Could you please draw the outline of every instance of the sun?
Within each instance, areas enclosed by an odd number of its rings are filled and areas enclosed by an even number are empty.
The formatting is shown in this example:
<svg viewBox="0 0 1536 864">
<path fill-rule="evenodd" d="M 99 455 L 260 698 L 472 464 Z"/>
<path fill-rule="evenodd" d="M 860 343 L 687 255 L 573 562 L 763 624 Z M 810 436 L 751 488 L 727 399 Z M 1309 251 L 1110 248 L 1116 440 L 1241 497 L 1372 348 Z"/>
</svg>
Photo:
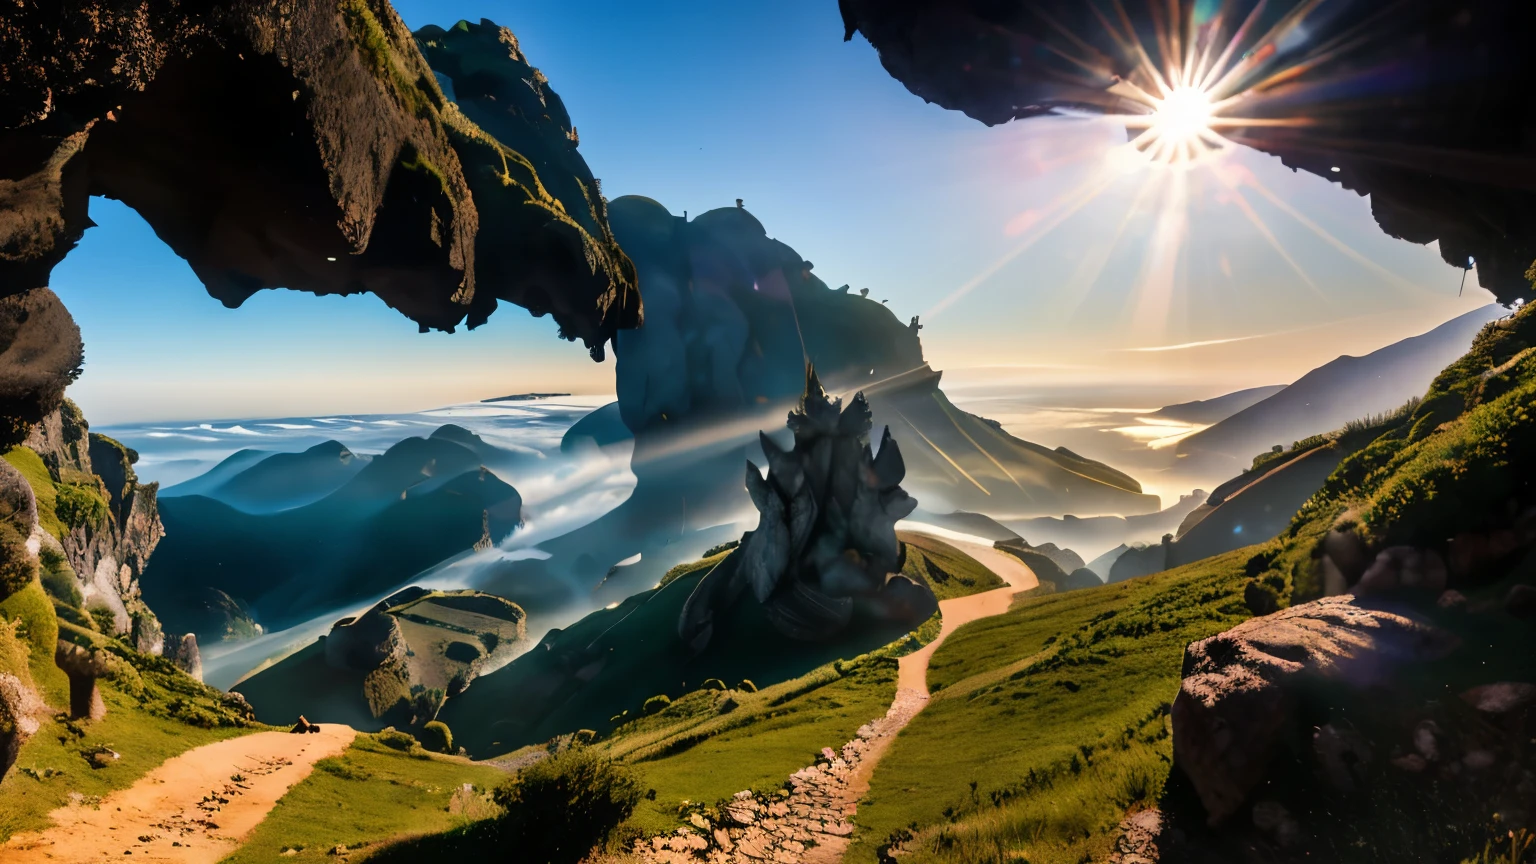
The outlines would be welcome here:
<svg viewBox="0 0 1536 864">
<path fill-rule="evenodd" d="M 1151 128 L 1158 139 L 1175 148 L 1183 148 L 1207 143 L 1212 131 L 1212 122 L 1215 116 L 1215 108 L 1209 94 L 1193 86 L 1182 86 L 1174 89 L 1167 97 L 1157 101 L 1152 115 Z"/>
</svg>

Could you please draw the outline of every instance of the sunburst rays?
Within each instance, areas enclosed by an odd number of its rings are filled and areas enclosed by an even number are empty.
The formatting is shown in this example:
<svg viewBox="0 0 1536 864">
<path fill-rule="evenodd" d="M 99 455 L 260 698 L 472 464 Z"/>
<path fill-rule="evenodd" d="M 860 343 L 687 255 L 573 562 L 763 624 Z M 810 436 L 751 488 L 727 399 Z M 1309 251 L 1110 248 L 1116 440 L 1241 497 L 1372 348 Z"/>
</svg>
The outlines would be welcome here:
<svg viewBox="0 0 1536 864">
<path fill-rule="evenodd" d="M 1128 175 L 1136 185 L 1129 211 L 1105 229 L 1109 251 L 1135 237 L 1132 222 L 1150 217 L 1147 246 L 1126 308 L 1132 329 L 1144 337 L 1167 326 L 1175 295 L 1188 284 L 1191 208 L 1202 204 L 1206 187 L 1224 192 L 1218 202 L 1233 207 L 1255 235 L 1316 296 L 1323 293 L 1302 262 L 1281 240 L 1287 219 L 1397 287 L 1424 290 L 1354 250 L 1261 183 L 1243 164 L 1226 159 L 1259 130 L 1292 130 L 1301 135 L 1317 124 L 1306 109 L 1315 89 L 1325 90 L 1337 81 L 1321 67 L 1346 58 L 1369 40 L 1369 20 L 1315 45 L 1308 40 L 1324 0 L 1304 0 L 1283 14 L 1276 14 L 1269 0 L 1260 0 L 1242 13 L 1239 0 L 1146 0 L 1151 38 L 1139 33 L 1123 0 L 1084 0 L 1101 32 L 1077 34 L 1059 20 L 1038 12 L 1053 36 L 1043 47 L 1069 63 L 1075 93 L 1097 87 L 1104 97 L 1093 103 L 1100 121 L 1124 126 L 1128 142 L 1088 169 L 1081 183 L 1043 208 L 1029 212 L 1018 244 L 924 311 L 930 321 L 987 281 L 1111 189 L 1124 192 Z M 1102 261 L 1081 265 L 1054 305 L 1071 314 L 1105 272 Z"/>
</svg>

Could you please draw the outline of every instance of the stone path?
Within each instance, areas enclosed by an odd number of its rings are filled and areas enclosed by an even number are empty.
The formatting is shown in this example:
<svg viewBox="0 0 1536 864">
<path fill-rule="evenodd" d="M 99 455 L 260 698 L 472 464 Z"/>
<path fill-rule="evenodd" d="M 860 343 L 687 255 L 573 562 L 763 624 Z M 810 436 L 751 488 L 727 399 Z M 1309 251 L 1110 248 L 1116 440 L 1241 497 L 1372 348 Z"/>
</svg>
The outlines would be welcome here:
<svg viewBox="0 0 1536 864">
<path fill-rule="evenodd" d="M 770 796 L 743 791 L 721 807 L 721 824 L 713 824 L 699 813 L 692 816 L 692 824 L 673 833 L 636 841 L 634 856 L 647 864 L 839 864 L 854 830 L 850 820 L 868 789 L 875 766 L 900 730 L 929 702 L 926 674 L 933 652 L 958 626 L 1007 611 L 1016 592 L 1038 585 L 1035 575 L 1021 561 L 987 546 L 940 538 L 975 558 L 1009 584 L 1004 588 L 940 603 L 943 623 L 939 637 L 922 649 L 899 659 L 898 691 L 887 714 L 861 727 L 854 738 L 835 751 L 825 747 L 815 763 L 791 775 L 785 787 Z"/>
<path fill-rule="evenodd" d="M 8 864 L 85 864 L 113 860 L 214 864 L 235 850 L 243 838 L 262 821 L 288 789 L 309 775 L 316 761 L 343 752 L 357 734 L 349 727 L 324 723 L 319 734 L 257 733 L 196 748 L 166 761 L 130 787 L 108 795 L 93 806 L 81 801 L 50 813 L 54 826 L 42 831 L 15 835 L 0 847 L 0 860 Z"/>
</svg>

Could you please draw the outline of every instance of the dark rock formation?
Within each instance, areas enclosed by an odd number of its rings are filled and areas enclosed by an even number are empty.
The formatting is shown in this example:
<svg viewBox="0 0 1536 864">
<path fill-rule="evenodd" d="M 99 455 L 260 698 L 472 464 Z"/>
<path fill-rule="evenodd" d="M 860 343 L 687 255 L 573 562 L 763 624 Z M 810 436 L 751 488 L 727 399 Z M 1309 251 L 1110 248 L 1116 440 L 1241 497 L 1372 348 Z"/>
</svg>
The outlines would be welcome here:
<svg viewBox="0 0 1536 864">
<path fill-rule="evenodd" d="M 200 652 L 195 634 L 189 633 L 179 636 L 167 635 L 164 656 L 190 677 L 200 682 L 203 680 L 203 669 Z"/>
<path fill-rule="evenodd" d="M 427 329 L 480 324 L 503 299 L 555 317 L 565 338 L 583 340 L 596 357 L 618 329 L 640 323 L 640 303 L 632 267 L 607 233 L 595 183 L 581 201 L 565 193 L 570 182 L 540 173 L 581 163 L 562 138 L 558 159 L 512 148 L 449 103 L 413 38 L 386 0 L 244 0 L 223 4 L 94 0 L 62 6 L 49 0 L 21 0 L 0 13 L 0 151 L 6 158 L 0 193 L 0 291 L 8 295 L 46 287 L 51 272 L 89 226 L 86 203 L 92 194 L 116 198 L 134 208 L 196 273 L 214 297 L 233 307 L 263 288 L 284 287 L 324 294 L 371 292 Z M 71 375 L 71 340 L 63 340 L 51 361 L 0 378 L 0 412 L 13 424 L 34 423 L 57 403 L 58 377 Z M 476 61 L 511 80 L 529 68 L 516 49 Z M 505 114 L 501 132 L 549 124 L 542 116 Z M 531 131 L 517 138 L 521 148 L 548 146 L 549 136 Z M 0 331 L 0 361 L 10 340 Z M 502 31 L 484 24 L 494 42 Z"/>
<path fill-rule="evenodd" d="M 55 664 L 68 676 L 70 697 L 69 716 L 73 719 L 99 720 L 106 715 L 106 709 L 97 684 L 98 679 L 113 670 L 110 656 L 102 651 L 87 649 L 60 639 L 54 657 Z"/>
<path fill-rule="evenodd" d="M 749 590 L 781 634 L 800 640 L 824 640 L 841 633 L 857 611 L 876 619 L 916 626 L 938 610 L 932 590 L 899 574 L 901 549 L 894 524 L 912 512 L 917 503 L 899 487 L 906 471 L 901 452 L 887 428 L 876 456 L 869 447 L 870 412 L 862 394 L 856 394 L 846 407 L 825 394 L 814 370 L 808 368 L 803 402 L 787 419 L 795 444 L 786 452 L 764 434 L 761 441 L 770 468 L 766 479 L 750 461 L 746 473 L 746 488 L 760 515 L 757 529 L 743 535 L 739 548 L 701 581 L 680 614 L 678 633 L 693 652 L 703 651 L 714 635 L 715 619 Z"/>
<path fill-rule="evenodd" d="M 9 522 L 24 537 L 29 536 L 38 524 L 38 516 L 35 496 L 24 475 L 7 461 L 0 459 L 0 519 Z"/>
<path fill-rule="evenodd" d="M 338 620 L 321 641 L 235 685 L 267 722 L 280 722 L 300 711 L 329 721 L 375 730 L 389 724 L 418 726 L 433 719 L 444 703 L 463 694 L 484 670 L 496 668 L 521 651 L 527 637 L 524 609 L 500 597 L 473 591 L 431 591 L 414 585 L 390 596 L 357 617 Z"/>
<path fill-rule="evenodd" d="M 1444 631 L 1400 614 L 1361 607 L 1353 598 L 1339 597 L 1316 601 L 1252 620 L 1217 636 L 1190 645 L 1186 651 L 1182 685 L 1172 710 L 1175 763 L 1194 786 L 1211 824 L 1219 824 L 1235 814 L 1270 769 L 1275 758 L 1295 738 L 1306 691 L 1338 686 L 1362 692 L 1389 683 L 1402 669 L 1442 658 L 1456 647 L 1458 640 Z"/>
<path fill-rule="evenodd" d="M 1233 84 L 1252 89 L 1230 115 L 1262 121 L 1304 119 L 1303 124 L 1243 125 L 1220 130 L 1228 137 L 1370 197 L 1376 220 L 1386 233 L 1420 244 L 1438 240 L 1445 261 L 1461 268 L 1475 257 L 1480 280 L 1504 302 L 1532 294 L 1525 272 L 1536 253 L 1536 145 L 1526 122 L 1536 104 L 1526 83 L 1536 76 L 1536 56 L 1529 50 L 1528 35 L 1536 25 L 1536 6 L 1504 0 L 1412 0 L 1386 8 L 1371 0 L 1321 4 L 1243 0 L 1226 4 L 1123 4 L 1122 17 L 1077 0 L 839 0 L 848 38 L 862 32 L 879 52 L 883 67 L 918 96 L 991 125 L 1070 108 L 1141 114 L 1147 110 L 1122 97 L 1124 79 L 1156 93 L 1135 46 L 1139 41 L 1160 69 L 1178 56 L 1187 33 L 1219 54 L 1251 14 L 1255 17 L 1236 42 L 1228 66 L 1243 65 Z M 1305 8 L 1295 28 L 1274 26 Z"/>
<path fill-rule="evenodd" d="M 344 618 L 334 624 L 324 643 L 325 661 L 335 668 L 370 671 L 389 662 L 399 662 L 405 659 L 407 649 L 398 622 L 394 616 L 387 614 L 389 606 L 383 602 L 358 618 Z"/>
<path fill-rule="evenodd" d="M 14 674 L 0 673 L 0 779 L 4 778 L 17 759 L 21 748 L 40 728 L 40 719 L 47 714 L 47 707 L 30 682 Z"/>
<path fill-rule="evenodd" d="M 9 449 L 26 437 L 29 428 L 60 407 L 65 389 L 79 374 L 83 360 L 83 349 L 78 327 L 55 294 L 44 286 L 0 298 L 0 449 Z M 3 229 L 5 216 L 0 216 L 0 233 Z M 6 181 L 0 180 L 0 190 Z"/>
<path fill-rule="evenodd" d="M 142 599 L 141 576 L 165 532 L 159 518 L 156 483 L 140 485 L 132 466 L 139 454 L 109 438 L 91 433 L 87 421 L 73 402 L 67 399 L 32 430 L 24 444 L 40 455 L 54 483 L 79 487 L 107 502 L 105 518 L 65 525 L 59 542 L 80 583 L 79 588 L 87 606 L 102 606 L 112 611 L 117 635 L 124 635 L 142 653 L 160 654 L 164 635 L 158 618 Z"/>
</svg>

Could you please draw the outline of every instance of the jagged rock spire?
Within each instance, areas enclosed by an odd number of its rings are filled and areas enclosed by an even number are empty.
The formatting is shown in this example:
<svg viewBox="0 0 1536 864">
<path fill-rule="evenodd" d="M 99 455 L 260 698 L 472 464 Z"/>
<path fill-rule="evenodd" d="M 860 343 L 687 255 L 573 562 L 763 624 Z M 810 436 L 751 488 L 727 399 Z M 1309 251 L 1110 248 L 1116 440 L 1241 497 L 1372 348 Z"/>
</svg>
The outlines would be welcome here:
<svg viewBox="0 0 1536 864">
<path fill-rule="evenodd" d="M 871 412 L 861 392 L 846 404 L 827 395 L 813 367 L 807 366 L 805 394 L 786 420 L 795 445 L 786 451 L 765 434 L 759 436 L 768 464 L 767 477 L 749 461 L 744 484 L 759 514 L 759 526 L 743 536 L 739 549 L 701 581 L 683 609 L 678 633 L 693 650 L 701 650 L 712 640 L 715 618 L 749 590 L 778 630 L 793 639 L 815 640 L 830 638 L 845 629 L 856 614 L 915 626 L 936 611 L 937 604 L 930 589 L 899 574 L 900 546 L 894 524 L 912 512 L 917 503 L 899 485 L 906 472 L 900 449 L 886 428 L 877 457 L 870 449 Z"/>
</svg>

